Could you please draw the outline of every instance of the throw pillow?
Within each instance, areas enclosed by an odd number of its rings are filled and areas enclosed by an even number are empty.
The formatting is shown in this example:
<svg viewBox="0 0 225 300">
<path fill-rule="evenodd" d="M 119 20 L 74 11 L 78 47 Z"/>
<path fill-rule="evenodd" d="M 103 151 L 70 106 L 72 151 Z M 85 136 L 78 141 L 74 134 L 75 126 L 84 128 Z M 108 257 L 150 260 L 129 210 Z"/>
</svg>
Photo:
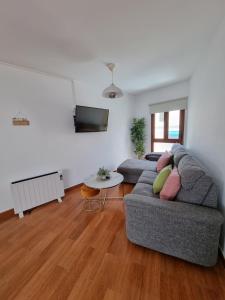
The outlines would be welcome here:
<svg viewBox="0 0 225 300">
<path fill-rule="evenodd" d="M 172 153 L 171 153 L 167 151 L 166 152 L 162 154 L 157 162 L 156 168 L 158 173 L 159 172 L 163 169 L 163 168 L 169 164 L 172 156 Z"/>
<path fill-rule="evenodd" d="M 180 176 L 176 167 L 174 167 L 174 168 L 168 177 L 160 193 L 160 199 L 169 200 L 173 200 L 176 196 L 179 190 L 180 190 L 181 184 Z"/>
<path fill-rule="evenodd" d="M 172 168 L 170 164 L 169 166 L 167 166 L 161 170 L 159 174 L 157 176 L 153 184 L 153 191 L 155 194 L 159 193 L 162 189 L 166 181 L 172 170 Z"/>
</svg>

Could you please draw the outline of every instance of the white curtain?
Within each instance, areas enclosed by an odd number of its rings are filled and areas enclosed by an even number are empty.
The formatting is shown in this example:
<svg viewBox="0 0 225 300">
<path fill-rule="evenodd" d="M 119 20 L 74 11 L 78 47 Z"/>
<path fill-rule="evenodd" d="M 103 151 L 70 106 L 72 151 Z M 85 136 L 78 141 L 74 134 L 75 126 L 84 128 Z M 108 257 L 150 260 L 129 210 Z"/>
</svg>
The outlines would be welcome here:
<svg viewBox="0 0 225 300">
<path fill-rule="evenodd" d="M 149 106 L 151 115 L 152 113 L 167 112 L 175 110 L 180 110 L 187 109 L 187 102 L 188 98 L 184 97 L 186 98 L 182 98 L 174 100 L 159 103 L 151 104 Z"/>
</svg>

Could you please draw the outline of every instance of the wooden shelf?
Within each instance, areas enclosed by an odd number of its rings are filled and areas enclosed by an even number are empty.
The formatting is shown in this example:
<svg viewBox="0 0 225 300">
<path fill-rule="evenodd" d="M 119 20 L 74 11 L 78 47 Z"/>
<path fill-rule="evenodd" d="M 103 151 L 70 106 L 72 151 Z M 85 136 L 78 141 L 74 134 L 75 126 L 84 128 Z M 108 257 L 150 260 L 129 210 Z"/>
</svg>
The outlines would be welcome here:
<svg viewBox="0 0 225 300">
<path fill-rule="evenodd" d="M 29 126 L 30 125 L 30 121 L 26 119 L 21 119 L 13 118 L 12 121 L 13 125 L 16 126 Z"/>
</svg>

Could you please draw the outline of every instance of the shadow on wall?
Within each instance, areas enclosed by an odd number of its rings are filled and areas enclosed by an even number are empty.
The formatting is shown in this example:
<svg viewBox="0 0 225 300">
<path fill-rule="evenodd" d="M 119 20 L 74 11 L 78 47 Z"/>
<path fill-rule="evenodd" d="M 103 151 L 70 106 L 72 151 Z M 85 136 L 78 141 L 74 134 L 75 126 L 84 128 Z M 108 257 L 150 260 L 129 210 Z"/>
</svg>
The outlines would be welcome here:
<svg viewBox="0 0 225 300">
<path fill-rule="evenodd" d="M 225 205 L 222 200 L 223 199 L 225 199 L 224 186 L 224 182 L 221 178 L 221 176 L 219 180 L 218 178 L 216 181 L 217 186 L 218 184 L 219 190 L 219 208 L 220 210 L 223 214 L 225 217 Z M 223 224 L 221 232 L 220 243 L 221 247 L 223 245 L 225 245 L 225 224 Z M 224 254 L 225 254 L 224 251 L 225 253 L 225 248 L 222 249 Z"/>
</svg>

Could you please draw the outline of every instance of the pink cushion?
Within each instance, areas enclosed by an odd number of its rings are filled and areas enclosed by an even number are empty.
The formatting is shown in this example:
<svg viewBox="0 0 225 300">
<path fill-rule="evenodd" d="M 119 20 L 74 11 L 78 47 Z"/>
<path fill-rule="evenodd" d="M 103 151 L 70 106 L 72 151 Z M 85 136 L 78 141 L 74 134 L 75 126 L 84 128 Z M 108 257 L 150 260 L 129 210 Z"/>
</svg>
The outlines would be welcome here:
<svg viewBox="0 0 225 300">
<path fill-rule="evenodd" d="M 169 200 L 173 200 L 176 196 L 181 186 L 180 177 L 180 176 L 176 167 L 174 167 L 174 168 L 167 179 L 160 193 L 160 199 Z"/>
<path fill-rule="evenodd" d="M 156 169 L 157 167 L 157 172 L 159 172 L 165 167 L 169 164 L 172 154 L 170 152 L 166 151 L 166 152 L 162 154 L 157 162 Z"/>
</svg>

